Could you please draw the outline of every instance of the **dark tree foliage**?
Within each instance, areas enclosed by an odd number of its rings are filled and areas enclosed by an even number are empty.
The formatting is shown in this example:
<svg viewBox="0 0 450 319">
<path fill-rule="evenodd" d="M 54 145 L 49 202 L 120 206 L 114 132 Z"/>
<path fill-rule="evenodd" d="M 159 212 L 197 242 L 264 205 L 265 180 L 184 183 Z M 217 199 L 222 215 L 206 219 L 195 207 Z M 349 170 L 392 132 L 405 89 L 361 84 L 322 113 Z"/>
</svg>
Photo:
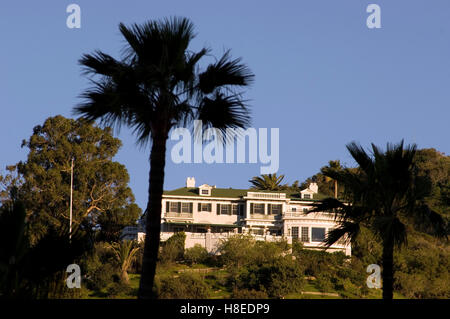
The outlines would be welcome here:
<svg viewBox="0 0 450 319">
<path fill-rule="evenodd" d="M 99 235 L 106 240 L 112 240 L 118 237 L 119 227 L 135 224 L 141 210 L 134 204 L 134 195 L 128 186 L 129 178 L 126 168 L 121 164 L 112 160 L 121 146 L 120 140 L 113 137 L 109 128 L 102 129 L 83 119 L 75 120 L 56 116 L 47 119 L 42 126 L 38 125 L 33 130 L 33 135 L 21 145 L 29 149 L 27 160 L 9 168 L 11 172 L 0 180 L 4 187 L 1 197 L 6 204 L 13 196 L 24 203 L 29 221 L 31 245 L 36 244 L 52 227 L 56 229 L 69 225 L 69 212 L 71 169 L 72 157 L 74 161 L 73 202 L 73 227 L 81 226 L 85 231 L 92 232 L 93 228 L 103 227 Z"/>
<path fill-rule="evenodd" d="M 58 298 L 72 296 L 73 290 L 66 288 L 65 281 L 67 266 L 76 262 L 90 246 L 90 242 L 85 233 L 75 227 L 70 240 L 68 227 L 59 228 L 49 227 L 48 231 L 31 247 L 30 242 L 30 234 L 32 229 L 26 220 L 25 206 L 20 202 L 16 202 L 3 206 L 0 211 L 0 239 L 2 243 L 0 247 L 0 298 Z"/>
</svg>

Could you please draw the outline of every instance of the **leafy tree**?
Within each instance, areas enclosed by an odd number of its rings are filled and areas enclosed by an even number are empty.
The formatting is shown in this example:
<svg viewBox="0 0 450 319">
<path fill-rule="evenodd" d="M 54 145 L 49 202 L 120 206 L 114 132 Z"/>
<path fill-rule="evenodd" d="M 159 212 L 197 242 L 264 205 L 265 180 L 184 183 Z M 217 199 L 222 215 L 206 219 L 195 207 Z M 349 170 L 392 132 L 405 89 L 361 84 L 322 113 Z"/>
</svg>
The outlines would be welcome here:
<svg viewBox="0 0 450 319">
<path fill-rule="evenodd" d="M 429 209 L 425 202 L 425 198 L 429 193 L 429 188 L 425 187 L 422 178 L 416 174 L 415 163 L 416 145 L 404 147 L 403 141 L 396 145 L 388 144 L 385 153 L 372 144 L 373 157 L 369 156 L 363 148 L 354 142 L 347 145 L 348 150 L 359 166 L 357 171 L 346 169 L 340 171 L 330 170 L 326 172 L 327 176 L 337 181 L 344 186 L 345 194 L 344 198 L 349 204 L 333 198 L 328 198 L 317 204 L 312 211 L 330 211 L 335 213 L 339 226 L 328 233 L 325 243 L 329 246 L 340 240 L 351 240 L 356 238 L 362 226 L 369 228 L 382 242 L 382 262 L 383 298 L 389 300 L 393 298 L 394 276 L 394 247 L 405 245 L 407 238 L 407 221 L 420 219 L 432 226 L 436 235 L 445 235 L 445 222 L 439 214 Z"/>
<path fill-rule="evenodd" d="M 32 136 L 27 141 L 23 141 L 22 146 L 29 149 L 27 160 L 16 165 L 17 173 L 22 181 L 19 186 L 10 189 L 16 189 L 17 196 L 25 205 L 30 228 L 30 238 L 32 246 L 45 235 L 50 227 L 58 228 L 69 224 L 69 213 L 71 160 L 74 159 L 73 204 L 73 227 L 81 226 L 89 232 L 100 223 L 105 227 L 105 221 L 109 218 L 98 218 L 104 214 L 112 214 L 117 220 L 117 224 L 121 226 L 128 223 L 133 225 L 139 214 L 139 210 L 134 204 L 134 197 L 131 190 L 128 186 L 129 178 L 126 168 L 122 165 L 111 160 L 121 145 L 120 140 L 112 136 L 109 128 L 101 129 L 82 119 L 76 120 L 56 116 L 47 119 L 42 126 L 38 125 L 34 128 Z"/>
<path fill-rule="evenodd" d="M 430 184 L 431 190 L 430 194 L 426 198 L 427 203 L 429 206 L 448 218 L 450 217 L 450 157 L 434 149 L 422 149 L 417 151 L 415 162 L 417 173 L 417 175 L 427 179 Z"/>
<path fill-rule="evenodd" d="M 278 176 L 275 172 L 274 174 L 264 174 L 260 176 L 256 176 L 252 178 L 252 179 L 248 181 L 253 185 L 252 187 L 253 189 L 262 190 L 266 190 L 275 191 L 282 190 L 287 188 L 287 185 L 283 185 L 281 184 L 285 176 L 283 175 Z"/>
<path fill-rule="evenodd" d="M 113 242 L 118 242 L 120 239 L 123 230 L 125 226 L 135 225 L 137 220 L 141 214 L 141 209 L 136 203 L 132 203 L 124 207 L 118 207 L 110 210 L 98 216 L 97 222 L 100 228 L 97 238 L 98 241 Z"/>
<path fill-rule="evenodd" d="M 394 261 L 396 268 L 395 279 L 395 289 L 408 298 L 450 298 L 450 276 L 449 272 L 450 266 L 450 248 L 448 243 L 440 241 L 426 234 L 422 233 L 414 232 L 413 236 L 409 236 L 408 246 L 397 252 L 394 257 Z"/>
<path fill-rule="evenodd" d="M 17 199 L 18 195 L 18 191 L 23 183 L 23 179 L 21 177 L 18 173 L 15 165 L 10 165 L 6 167 L 7 172 L 4 176 L 0 174 L 0 205 L 11 205 Z"/>
<path fill-rule="evenodd" d="M 187 48 L 194 37 L 193 25 L 187 18 L 175 18 L 158 21 L 150 21 L 141 25 L 134 24 L 130 28 L 121 23 L 118 28 L 127 42 L 122 60 L 117 60 L 109 55 L 99 51 L 83 56 L 80 62 L 87 74 L 96 75 L 100 78 L 94 81 L 94 86 L 83 94 L 85 102 L 74 110 L 89 120 L 101 119 L 107 125 L 126 125 L 133 128 L 141 145 L 151 142 L 148 204 L 146 211 L 146 233 L 142 273 L 140 285 L 139 298 L 151 298 L 160 241 L 161 203 L 163 188 L 167 138 L 172 128 L 189 125 L 195 119 L 202 121 L 204 127 L 213 127 L 223 132 L 228 128 L 246 128 L 250 121 L 245 101 L 238 89 L 248 86 L 254 77 L 247 67 L 238 59 L 231 59 L 228 52 L 201 72 L 198 62 L 210 52 L 204 48 L 195 53 Z"/>
</svg>

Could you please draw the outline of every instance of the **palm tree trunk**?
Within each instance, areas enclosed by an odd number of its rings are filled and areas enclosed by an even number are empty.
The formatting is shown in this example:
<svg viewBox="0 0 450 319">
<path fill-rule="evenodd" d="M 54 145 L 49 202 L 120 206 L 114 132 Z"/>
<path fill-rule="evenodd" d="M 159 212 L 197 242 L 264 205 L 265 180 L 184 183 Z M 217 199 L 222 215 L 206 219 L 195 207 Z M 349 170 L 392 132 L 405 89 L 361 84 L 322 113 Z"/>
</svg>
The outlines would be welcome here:
<svg viewBox="0 0 450 319">
<path fill-rule="evenodd" d="M 392 242 L 388 240 L 383 242 L 383 247 L 382 260 L 383 264 L 382 275 L 383 299 L 386 300 L 393 300 L 393 279 L 394 275 L 393 262 L 393 256 L 394 246 Z"/>
<path fill-rule="evenodd" d="M 139 291 L 139 299 L 145 299 L 156 298 L 153 292 L 154 276 L 155 276 L 160 240 L 161 214 L 161 210 L 163 189 L 167 134 L 154 134 L 150 157 L 149 190 L 149 197 L 146 212 L 146 232 L 143 257 L 142 270 Z"/>
<path fill-rule="evenodd" d="M 129 284 L 129 278 L 128 274 L 126 270 L 122 270 L 122 282 L 126 284 Z"/>
</svg>

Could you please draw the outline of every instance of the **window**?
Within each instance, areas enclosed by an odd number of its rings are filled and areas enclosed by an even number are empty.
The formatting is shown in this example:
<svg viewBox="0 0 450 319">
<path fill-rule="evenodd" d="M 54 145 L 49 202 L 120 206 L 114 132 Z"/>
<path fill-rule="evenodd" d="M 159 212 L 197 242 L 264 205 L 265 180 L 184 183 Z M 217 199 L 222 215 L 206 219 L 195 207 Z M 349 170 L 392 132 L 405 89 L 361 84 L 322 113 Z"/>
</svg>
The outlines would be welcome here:
<svg viewBox="0 0 450 319">
<path fill-rule="evenodd" d="M 202 195 L 209 195 L 209 190 L 207 189 L 202 189 L 201 192 Z"/>
<path fill-rule="evenodd" d="M 231 204 L 220 204 L 220 214 L 223 215 L 231 215 Z"/>
<path fill-rule="evenodd" d="M 192 211 L 192 203 L 183 203 L 185 202 L 181 203 L 181 212 L 184 213 L 191 213 Z"/>
<path fill-rule="evenodd" d="M 198 211 L 201 212 L 211 212 L 212 210 L 212 204 L 210 203 L 199 203 L 198 206 Z"/>
<path fill-rule="evenodd" d="M 304 242 L 309 242 L 309 228 L 307 227 L 301 227 L 301 241 Z"/>
<path fill-rule="evenodd" d="M 173 212 L 178 213 L 180 212 L 180 203 L 178 202 L 169 202 L 169 212 Z"/>
<path fill-rule="evenodd" d="M 313 226 L 312 231 L 312 241 L 317 242 L 323 242 L 325 239 L 325 228 L 314 228 Z"/>
<path fill-rule="evenodd" d="M 298 239 L 299 235 L 299 227 L 292 227 L 291 232 L 293 240 L 294 239 Z"/>
<path fill-rule="evenodd" d="M 298 211 L 297 210 L 297 208 L 295 207 L 291 207 L 291 211 L 294 212 Z"/>
<path fill-rule="evenodd" d="M 281 214 L 282 209 L 282 205 L 280 204 L 269 204 L 269 213 L 275 215 Z"/>
<path fill-rule="evenodd" d="M 303 198 L 306 199 L 311 199 L 311 195 L 309 194 L 303 194 Z"/>
<path fill-rule="evenodd" d="M 263 204 L 255 204 L 257 203 L 253 204 L 253 213 L 256 214 L 264 214 L 265 212 L 265 205 Z"/>
<path fill-rule="evenodd" d="M 234 215 L 238 215 L 239 211 L 239 205 L 235 204 L 233 204 L 232 207 L 232 214 Z"/>
</svg>

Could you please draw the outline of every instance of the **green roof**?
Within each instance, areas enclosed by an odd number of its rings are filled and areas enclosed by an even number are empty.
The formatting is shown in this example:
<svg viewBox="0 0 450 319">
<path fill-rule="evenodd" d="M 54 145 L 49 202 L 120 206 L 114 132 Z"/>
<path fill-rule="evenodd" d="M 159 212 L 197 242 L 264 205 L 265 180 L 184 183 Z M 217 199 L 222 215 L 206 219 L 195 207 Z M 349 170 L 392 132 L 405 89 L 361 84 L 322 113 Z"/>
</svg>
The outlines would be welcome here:
<svg viewBox="0 0 450 319">
<path fill-rule="evenodd" d="M 211 192 L 211 196 L 200 196 L 197 187 L 189 188 L 184 187 L 169 191 L 164 191 L 163 195 L 180 196 L 192 196 L 205 198 L 209 197 L 228 198 L 240 198 L 247 195 L 247 192 L 275 193 L 286 193 L 286 196 L 292 200 L 315 201 L 323 199 L 329 196 L 327 196 L 319 193 L 314 195 L 314 199 L 300 199 L 300 192 L 276 191 L 264 191 L 252 189 L 244 189 L 222 188 L 213 188 Z"/>
<path fill-rule="evenodd" d="M 228 188 L 230 189 L 222 188 L 213 188 L 210 197 L 236 198 L 238 198 L 246 195 L 249 190 L 243 189 L 236 189 Z M 164 195 L 187 196 L 196 196 L 200 197 L 198 192 L 198 188 L 190 188 L 184 187 L 180 188 L 170 191 L 164 191 Z M 206 196 L 201 196 L 204 197 Z"/>
</svg>

